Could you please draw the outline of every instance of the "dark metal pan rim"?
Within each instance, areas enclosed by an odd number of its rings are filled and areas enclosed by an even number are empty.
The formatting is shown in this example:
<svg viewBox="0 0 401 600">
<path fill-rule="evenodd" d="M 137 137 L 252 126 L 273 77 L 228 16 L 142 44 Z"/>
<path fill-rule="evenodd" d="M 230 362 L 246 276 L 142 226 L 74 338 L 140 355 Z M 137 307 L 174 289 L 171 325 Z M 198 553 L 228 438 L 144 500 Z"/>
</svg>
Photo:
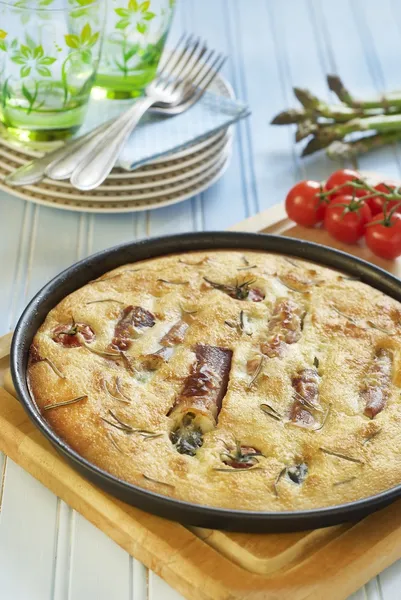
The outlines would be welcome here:
<svg viewBox="0 0 401 600">
<path fill-rule="evenodd" d="M 154 505 L 152 512 L 188 524 L 243 531 L 288 531 L 328 525 L 359 518 L 391 502 L 401 495 L 401 484 L 371 496 L 347 503 L 313 509 L 290 511 L 253 511 L 215 507 L 187 502 L 145 489 L 120 479 L 90 462 L 74 450 L 54 432 L 40 413 L 29 393 L 26 377 L 28 351 L 33 337 L 49 311 L 65 296 L 112 269 L 125 264 L 171 253 L 201 250 L 236 249 L 263 251 L 290 256 L 322 264 L 356 276 L 361 280 L 401 302 L 401 282 L 391 274 L 363 260 L 337 250 L 306 241 L 278 236 L 262 234 L 217 231 L 166 236 L 124 244 L 100 252 L 78 262 L 63 271 L 42 288 L 26 307 L 15 329 L 10 355 L 12 376 L 17 393 L 29 417 L 51 443 L 83 473 L 109 492 L 129 502 L 132 494 L 133 504 L 142 507 Z"/>
</svg>

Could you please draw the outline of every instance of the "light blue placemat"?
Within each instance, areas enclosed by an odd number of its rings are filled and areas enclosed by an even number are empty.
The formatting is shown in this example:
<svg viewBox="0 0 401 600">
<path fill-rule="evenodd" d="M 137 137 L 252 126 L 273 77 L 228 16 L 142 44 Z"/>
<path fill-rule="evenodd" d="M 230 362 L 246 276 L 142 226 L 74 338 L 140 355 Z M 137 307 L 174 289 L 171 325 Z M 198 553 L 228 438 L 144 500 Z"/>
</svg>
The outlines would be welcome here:
<svg viewBox="0 0 401 600">
<path fill-rule="evenodd" d="M 127 170 L 131 170 L 155 158 L 176 150 L 181 149 L 194 142 L 225 128 L 250 114 L 247 107 L 239 102 L 211 93 L 206 93 L 199 102 L 190 109 L 182 114 L 174 117 L 163 117 L 159 115 L 149 113 L 142 119 L 129 139 L 119 158 L 119 166 Z M 125 110 L 131 105 L 133 101 L 116 101 L 91 99 L 85 123 L 78 133 L 80 135 Z"/>
</svg>

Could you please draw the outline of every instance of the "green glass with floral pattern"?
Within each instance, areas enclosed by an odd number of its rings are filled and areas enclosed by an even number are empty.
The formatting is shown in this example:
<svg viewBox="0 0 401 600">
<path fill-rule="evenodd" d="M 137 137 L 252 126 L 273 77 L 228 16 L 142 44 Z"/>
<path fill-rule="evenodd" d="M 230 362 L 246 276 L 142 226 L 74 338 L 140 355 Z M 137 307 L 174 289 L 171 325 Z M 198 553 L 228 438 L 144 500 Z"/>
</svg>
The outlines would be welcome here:
<svg viewBox="0 0 401 600">
<path fill-rule="evenodd" d="M 91 90 L 99 63 L 105 16 L 106 0 L 37 0 L 11 0 L 7 2 L 0 0 L 0 120 L 11 134 L 23 141 L 51 141 L 71 136 L 83 122 Z"/>
<path fill-rule="evenodd" d="M 175 4 L 175 0 L 108 0 L 108 4 L 104 40 L 100 64 L 96 80 L 96 96 L 121 99 L 140 96 L 146 86 L 155 76 L 173 16 Z"/>
</svg>

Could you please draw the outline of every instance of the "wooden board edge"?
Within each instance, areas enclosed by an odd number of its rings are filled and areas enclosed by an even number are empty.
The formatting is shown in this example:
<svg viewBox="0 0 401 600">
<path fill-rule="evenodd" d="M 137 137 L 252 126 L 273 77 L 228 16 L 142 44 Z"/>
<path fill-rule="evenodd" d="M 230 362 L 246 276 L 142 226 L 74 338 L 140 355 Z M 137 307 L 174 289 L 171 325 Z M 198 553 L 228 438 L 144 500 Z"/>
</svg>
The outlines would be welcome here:
<svg viewBox="0 0 401 600">
<path fill-rule="evenodd" d="M 261 557 L 241 547 L 239 542 L 226 535 L 224 531 L 215 530 L 204 530 L 197 528 L 190 528 L 200 538 L 230 560 L 251 573 L 267 577 L 281 575 L 300 562 L 311 559 L 327 545 L 353 527 L 353 523 L 344 524 L 303 532 L 304 535 L 273 556 Z M 274 538 L 281 534 L 271 534 Z"/>
<path fill-rule="evenodd" d="M 12 394 L 13 386 L 9 366 L 9 357 L 12 338 L 14 332 L 10 332 L 0 337 L 0 385 L 7 389 Z"/>
<path fill-rule="evenodd" d="M 0 360 L 6 359 L 9 356 L 13 334 L 13 332 L 10 332 L 0 337 Z"/>
</svg>

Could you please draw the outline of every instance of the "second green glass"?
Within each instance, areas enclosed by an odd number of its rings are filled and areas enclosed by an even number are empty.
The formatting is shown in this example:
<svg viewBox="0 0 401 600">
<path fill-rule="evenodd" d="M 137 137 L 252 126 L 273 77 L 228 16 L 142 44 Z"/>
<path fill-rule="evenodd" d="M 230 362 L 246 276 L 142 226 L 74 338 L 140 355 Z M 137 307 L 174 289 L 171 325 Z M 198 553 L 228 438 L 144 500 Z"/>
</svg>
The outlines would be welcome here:
<svg viewBox="0 0 401 600">
<path fill-rule="evenodd" d="M 146 86 L 155 76 L 170 26 L 174 10 L 175 0 L 108 0 L 108 8 L 106 20 L 105 34 L 101 59 L 95 85 L 100 90 L 97 95 L 109 98 L 116 98 L 120 99 L 140 96 Z"/>
</svg>

